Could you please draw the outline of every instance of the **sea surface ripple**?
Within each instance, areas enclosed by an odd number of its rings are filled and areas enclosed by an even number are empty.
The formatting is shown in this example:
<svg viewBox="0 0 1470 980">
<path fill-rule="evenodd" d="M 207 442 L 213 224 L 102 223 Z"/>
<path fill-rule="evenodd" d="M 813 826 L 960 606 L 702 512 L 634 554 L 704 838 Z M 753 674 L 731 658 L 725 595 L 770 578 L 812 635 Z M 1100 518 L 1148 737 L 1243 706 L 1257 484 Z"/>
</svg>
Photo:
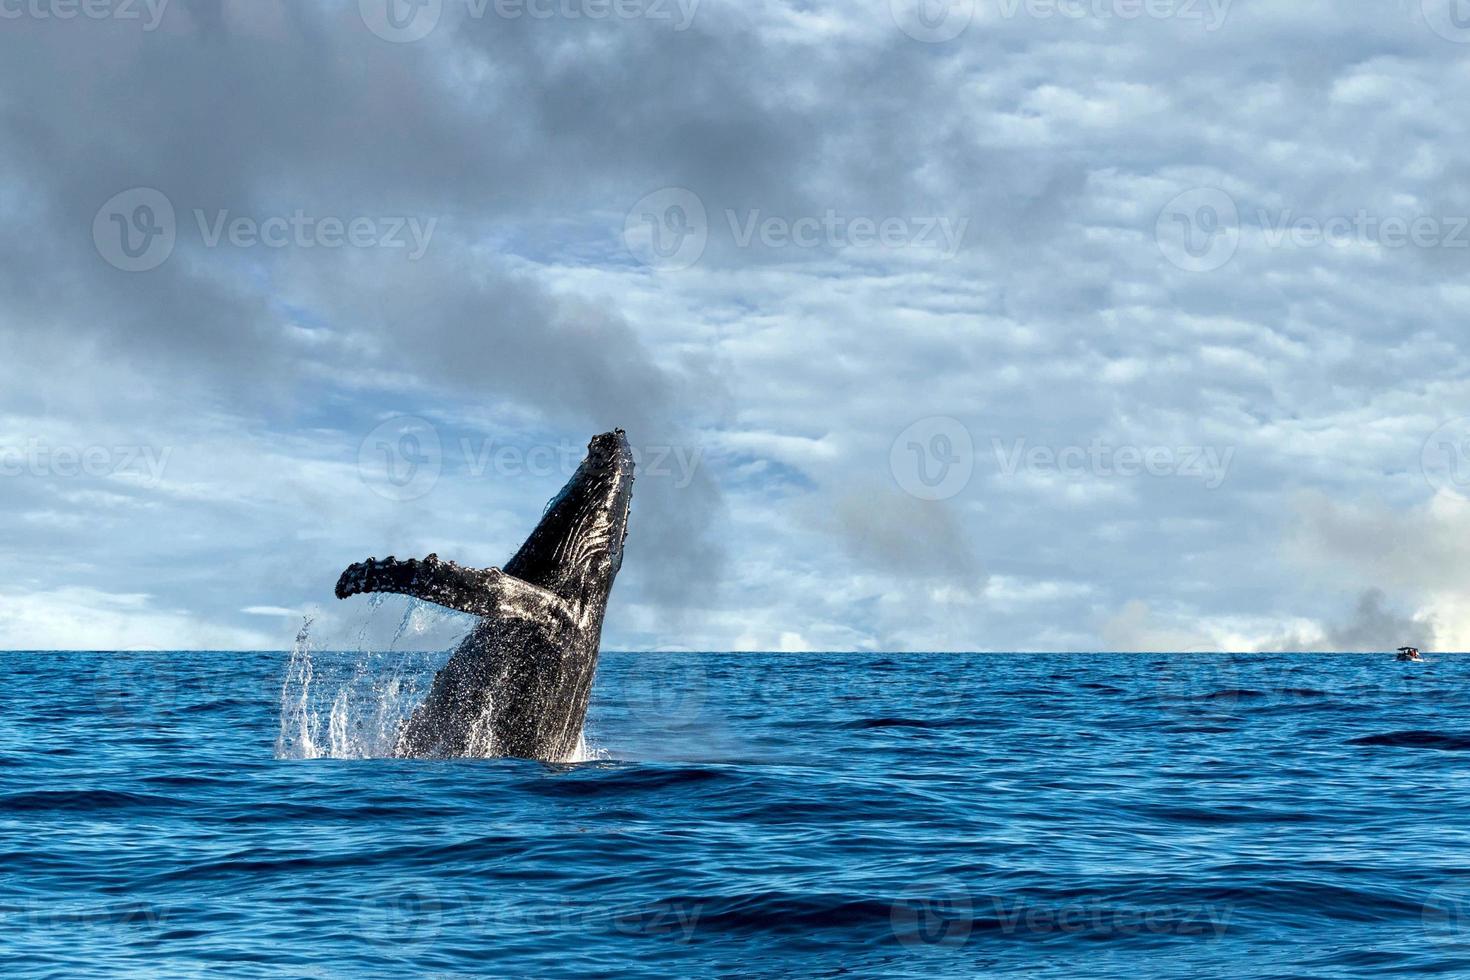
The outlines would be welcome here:
<svg viewBox="0 0 1470 980">
<path fill-rule="evenodd" d="M 1470 658 L 1441 654 L 1425 665 L 1395 664 L 1388 655 L 603 654 L 588 727 L 589 762 L 552 766 L 513 760 L 426 762 L 302 752 L 289 653 L 12 653 L 0 654 L 7 706 L 0 727 L 0 972 L 7 976 L 388 976 L 1037 976 L 1046 977 L 1466 975 L 1470 966 Z M 318 740 L 384 729 L 437 663 L 432 655 L 365 664 L 361 654 L 315 654 L 311 680 L 328 693 L 355 678 L 369 691 L 322 721 Z"/>
</svg>

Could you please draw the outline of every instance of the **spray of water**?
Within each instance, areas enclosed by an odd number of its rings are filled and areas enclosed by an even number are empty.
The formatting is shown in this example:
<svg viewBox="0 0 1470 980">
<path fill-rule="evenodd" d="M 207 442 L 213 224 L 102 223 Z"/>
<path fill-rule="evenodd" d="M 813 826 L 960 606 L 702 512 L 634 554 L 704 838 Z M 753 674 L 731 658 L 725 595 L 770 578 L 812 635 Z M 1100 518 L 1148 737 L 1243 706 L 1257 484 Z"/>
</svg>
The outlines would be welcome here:
<svg viewBox="0 0 1470 980">
<path fill-rule="evenodd" d="M 324 650 L 312 634 L 313 621 L 305 621 L 294 642 L 281 691 L 280 727 L 275 749 L 276 758 L 295 759 L 333 758 L 348 759 L 390 757 L 401 725 L 423 699 L 435 673 L 448 654 L 423 652 L 425 645 L 452 649 L 456 642 L 443 643 L 442 634 L 468 632 L 464 617 L 428 604 L 409 600 L 391 637 L 385 645 L 372 637 L 386 603 L 375 596 L 356 631 L 355 650 Z"/>
<path fill-rule="evenodd" d="M 356 630 L 353 650 L 324 649 L 313 634 L 313 620 L 305 620 L 295 639 L 281 690 L 280 722 L 274 755 L 282 759 L 362 759 L 391 757 L 402 725 L 426 696 L 438 669 L 472 626 L 474 620 L 432 604 L 373 596 Z M 473 754 L 481 758 L 499 755 L 491 737 L 489 719 L 494 705 L 485 705 L 486 716 L 478 726 L 486 736 L 475 740 Z M 568 763 L 604 758 L 606 754 L 588 745 L 584 733 Z M 406 601 L 391 638 L 382 641 L 383 613 Z M 425 648 L 441 649 L 440 653 L 424 653 Z"/>
</svg>

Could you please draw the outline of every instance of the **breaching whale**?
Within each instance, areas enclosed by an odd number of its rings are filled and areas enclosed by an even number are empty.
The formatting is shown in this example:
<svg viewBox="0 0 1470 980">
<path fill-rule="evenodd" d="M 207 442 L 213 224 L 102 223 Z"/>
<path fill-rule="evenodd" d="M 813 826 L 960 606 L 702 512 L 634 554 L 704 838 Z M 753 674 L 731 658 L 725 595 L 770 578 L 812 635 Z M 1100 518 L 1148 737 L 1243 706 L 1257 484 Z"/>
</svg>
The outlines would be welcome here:
<svg viewBox="0 0 1470 980">
<path fill-rule="evenodd" d="M 635 464 L 623 429 L 593 437 L 576 473 L 547 507 L 539 524 L 504 568 L 470 569 L 429 555 L 424 561 L 370 560 L 347 567 L 335 587 L 339 599 L 361 593 L 386 592 L 403 594 L 481 617 L 435 679 L 429 694 L 400 730 L 394 751 L 396 757 L 437 758 L 511 756 L 556 763 L 573 757 L 579 745 L 598 657 L 601 630 L 610 590 L 622 563 Z"/>
</svg>

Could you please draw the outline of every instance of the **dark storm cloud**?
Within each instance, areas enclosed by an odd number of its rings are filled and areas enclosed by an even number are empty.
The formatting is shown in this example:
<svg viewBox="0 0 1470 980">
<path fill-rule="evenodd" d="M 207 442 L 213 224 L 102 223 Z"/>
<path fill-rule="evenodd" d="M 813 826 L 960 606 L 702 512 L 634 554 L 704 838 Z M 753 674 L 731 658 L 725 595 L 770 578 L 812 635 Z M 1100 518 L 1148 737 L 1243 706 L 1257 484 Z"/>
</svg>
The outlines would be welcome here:
<svg viewBox="0 0 1470 980">
<path fill-rule="evenodd" d="M 1380 652 L 1394 649 L 1400 645 L 1415 645 L 1427 650 L 1436 649 L 1436 629 L 1433 622 L 1418 619 L 1394 609 L 1383 590 L 1371 587 L 1360 594 L 1351 612 L 1339 620 L 1326 622 L 1322 636 L 1305 636 L 1299 633 L 1291 633 L 1273 640 L 1266 648 L 1274 650 L 1339 652 Z"/>
<path fill-rule="evenodd" d="M 619 313 L 592 300 L 558 296 L 478 243 L 511 212 L 519 222 L 581 206 L 628 161 L 602 159 L 604 114 L 573 112 L 577 94 L 597 88 L 592 76 L 546 79 L 545 89 L 570 99 L 564 106 L 517 97 L 518 86 L 462 86 L 454 67 L 474 57 L 456 45 L 391 46 L 370 35 L 347 5 L 245 5 L 198 2 L 175 6 L 160 31 L 143 35 L 133 25 L 17 21 L 0 38 L 10 97 L 3 103 L 3 163 L 18 194 L 0 264 L 7 326 L 33 362 L 58 371 L 45 384 L 64 387 L 81 379 L 64 374 L 68 350 L 83 346 L 100 364 L 132 368 L 160 398 L 183 396 L 246 414 L 313 398 L 302 386 L 326 374 L 342 387 L 370 389 L 375 382 L 439 391 L 442 398 L 517 402 L 574 431 L 625 426 L 641 444 L 687 444 L 692 400 L 717 393 L 718 381 L 696 363 L 657 363 Z M 233 248 L 219 229 L 238 216 L 256 224 L 300 212 L 314 219 L 406 216 L 433 231 L 418 262 L 386 249 Z M 661 600 L 717 574 L 718 563 L 706 526 L 720 505 L 707 475 L 681 493 L 640 493 L 649 526 L 678 530 L 659 542 L 668 556 L 644 577 Z M 177 246 L 159 268 L 131 274 L 107 266 L 91 238 L 93 220 L 104 201 L 134 186 L 159 190 L 177 211 Z M 11 404 L 22 406 L 41 378 L 24 378 Z M 287 326 L 304 315 L 314 329 L 304 333 Z M 530 73 L 539 54 L 520 55 Z"/>
<path fill-rule="evenodd" d="M 262 220 L 301 209 L 317 217 L 410 215 L 441 222 L 443 234 L 424 271 L 402 265 L 376 269 L 369 282 L 399 300 L 390 311 L 397 319 L 355 317 L 356 309 L 325 305 L 313 311 L 347 335 L 380 334 L 381 343 L 340 363 L 347 370 L 367 354 L 386 359 L 393 339 L 429 348 L 462 375 L 482 364 L 509 377 L 570 359 L 567 375 L 609 380 L 628 375 L 624 360 L 638 352 L 613 321 L 606 343 L 590 343 L 593 316 L 565 312 L 532 281 L 507 274 L 494 258 L 470 255 L 471 235 L 482 233 L 505 205 L 573 184 L 530 139 L 516 152 L 522 116 L 514 107 L 480 107 L 445 81 L 439 49 L 400 50 L 375 40 L 331 7 L 282 7 L 280 25 L 265 37 L 239 31 L 219 3 L 182 6 L 169 21 L 177 34 L 154 34 L 123 43 L 116 26 L 21 24 L 4 36 L 6 72 L 25 96 L 5 106 L 6 159 L 23 193 L 20 234 L 7 237 L 6 286 L 17 328 L 48 330 L 58 323 L 96 339 L 117 355 L 175 360 L 229 379 L 276 380 L 291 373 L 299 352 L 284 340 L 265 291 L 276 279 L 317 275 L 326 280 L 312 297 L 331 301 L 332 280 L 353 273 L 323 261 L 304 271 L 301 251 L 205 249 L 194 210 Z M 145 274 L 123 274 L 101 264 L 88 235 L 98 207 L 130 186 L 156 188 L 177 208 L 180 247 L 164 266 Z M 657 402 L 664 392 L 644 374 L 627 385 Z M 564 393 L 552 383 L 543 404 L 560 407 Z M 359 284 L 351 291 L 364 307 L 374 305 Z M 491 336 L 502 342 L 494 358 L 486 359 Z"/>
<path fill-rule="evenodd" d="M 1360 595 L 1351 618 L 1344 623 L 1330 625 L 1325 649 L 1341 651 L 1376 651 L 1394 647 L 1400 642 L 1407 644 L 1419 644 L 1430 650 L 1434 647 L 1434 625 L 1415 621 L 1410 617 L 1388 608 L 1386 597 L 1380 589 L 1369 589 Z"/>
</svg>

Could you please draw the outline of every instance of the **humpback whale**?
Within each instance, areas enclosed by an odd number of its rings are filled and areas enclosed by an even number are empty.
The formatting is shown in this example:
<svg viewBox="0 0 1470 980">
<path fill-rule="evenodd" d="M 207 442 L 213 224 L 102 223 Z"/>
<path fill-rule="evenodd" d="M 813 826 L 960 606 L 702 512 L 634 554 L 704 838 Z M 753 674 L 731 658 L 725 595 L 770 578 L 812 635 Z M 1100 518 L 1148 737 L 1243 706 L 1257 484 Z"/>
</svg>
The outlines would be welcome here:
<svg viewBox="0 0 1470 980">
<path fill-rule="evenodd" d="M 635 466 L 623 429 L 594 436 L 577 471 L 547 507 L 539 524 L 504 568 L 466 568 L 432 554 L 423 560 L 369 559 L 346 568 L 336 586 L 338 599 L 361 593 L 389 592 L 407 595 L 480 617 L 436 678 L 427 697 L 401 728 L 393 753 L 398 758 L 436 758 L 510 756 L 557 763 L 573 757 L 579 745 L 599 652 L 601 630 L 611 586 L 621 566 Z"/>
</svg>

